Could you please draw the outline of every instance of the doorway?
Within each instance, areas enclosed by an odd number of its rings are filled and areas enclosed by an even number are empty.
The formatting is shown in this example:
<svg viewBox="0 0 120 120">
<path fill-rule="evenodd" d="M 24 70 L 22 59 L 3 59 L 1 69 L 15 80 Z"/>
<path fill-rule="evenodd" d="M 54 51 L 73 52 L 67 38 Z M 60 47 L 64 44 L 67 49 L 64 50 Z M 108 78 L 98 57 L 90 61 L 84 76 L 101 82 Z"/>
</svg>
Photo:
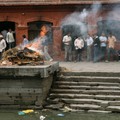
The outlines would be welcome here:
<svg viewBox="0 0 120 120">
<path fill-rule="evenodd" d="M 8 29 L 12 29 L 12 31 L 15 31 L 15 22 L 2 21 L 1 23 L 0 21 L 0 32 L 4 30 L 7 30 L 8 32 Z"/>
<path fill-rule="evenodd" d="M 5 21 L 1 21 L 0 24 L 0 33 L 2 33 L 4 38 L 5 39 L 6 39 L 6 35 L 9 29 L 10 29 L 15 32 L 13 32 L 13 33 L 15 40 L 15 47 L 16 45 L 16 40 L 15 27 L 15 22 Z M 6 49 L 7 51 L 8 48 L 8 44 Z"/>
<path fill-rule="evenodd" d="M 36 21 L 28 23 L 29 28 L 28 31 L 28 38 L 29 40 L 33 40 L 38 37 L 39 37 L 40 31 L 43 26 L 45 26 L 45 27 L 47 30 L 46 36 L 47 36 L 49 44 L 50 43 L 54 42 L 53 41 L 53 32 L 52 28 L 53 24 L 51 22 L 43 21 Z"/>
</svg>

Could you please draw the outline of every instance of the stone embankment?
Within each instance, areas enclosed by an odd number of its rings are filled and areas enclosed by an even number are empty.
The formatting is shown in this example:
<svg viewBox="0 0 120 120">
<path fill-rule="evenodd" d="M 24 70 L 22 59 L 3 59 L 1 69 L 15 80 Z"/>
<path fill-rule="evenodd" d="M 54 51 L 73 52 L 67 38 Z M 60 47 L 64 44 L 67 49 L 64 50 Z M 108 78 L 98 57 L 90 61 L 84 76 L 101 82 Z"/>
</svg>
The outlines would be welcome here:
<svg viewBox="0 0 120 120">
<path fill-rule="evenodd" d="M 67 105 L 68 110 L 73 111 L 79 111 L 98 112 L 103 112 L 107 113 L 112 112 L 120 112 L 120 75 L 115 73 L 103 73 L 99 74 L 95 73 L 84 73 L 82 74 L 78 72 L 65 72 L 61 73 L 57 80 L 55 80 L 52 87 L 48 97 L 47 99 L 47 103 L 45 107 L 51 109 L 64 109 Z"/>
</svg>

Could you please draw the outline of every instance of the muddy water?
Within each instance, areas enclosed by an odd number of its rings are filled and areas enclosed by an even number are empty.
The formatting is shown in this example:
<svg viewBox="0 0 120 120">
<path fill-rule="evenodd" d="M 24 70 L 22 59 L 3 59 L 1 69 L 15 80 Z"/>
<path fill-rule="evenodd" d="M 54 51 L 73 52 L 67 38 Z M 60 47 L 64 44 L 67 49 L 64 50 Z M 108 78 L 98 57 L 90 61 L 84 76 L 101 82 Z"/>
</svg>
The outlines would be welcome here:
<svg viewBox="0 0 120 120">
<path fill-rule="evenodd" d="M 19 110 L 0 110 L 0 120 L 40 120 L 40 116 L 45 116 L 45 119 L 43 120 L 120 120 L 120 114 L 118 113 L 110 114 L 112 113 L 107 114 L 101 113 L 85 113 L 81 112 L 83 113 L 79 112 L 69 112 L 65 113 L 60 111 L 35 111 L 32 113 L 27 114 L 23 115 L 20 115 L 18 114 Z"/>
</svg>

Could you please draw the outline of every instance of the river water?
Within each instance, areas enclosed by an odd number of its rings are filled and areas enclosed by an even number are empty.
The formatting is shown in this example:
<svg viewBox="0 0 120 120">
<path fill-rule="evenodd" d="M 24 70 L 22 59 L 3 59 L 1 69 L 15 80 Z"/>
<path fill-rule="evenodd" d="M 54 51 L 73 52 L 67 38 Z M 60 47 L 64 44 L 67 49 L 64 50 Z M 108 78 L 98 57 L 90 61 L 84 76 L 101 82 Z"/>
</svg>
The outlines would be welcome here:
<svg viewBox="0 0 120 120">
<path fill-rule="evenodd" d="M 40 116 L 44 116 L 46 118 L 43 120 L 120 120 L 120 113 L 107 113 L 109 114 L 103 113 L 92 113 L 76 112 L 68 112 L 54 111 L 48 110 L 50 111 L 46 110 L 48 111 L 39 111 L 39 110 L 32 112 L 34 113 L 23 114 L 25 115 L 21 115 L 17 114 L 19 113 L 19 110 L 0 110 L 0 120 L 40 120 Z"/>
</svg>

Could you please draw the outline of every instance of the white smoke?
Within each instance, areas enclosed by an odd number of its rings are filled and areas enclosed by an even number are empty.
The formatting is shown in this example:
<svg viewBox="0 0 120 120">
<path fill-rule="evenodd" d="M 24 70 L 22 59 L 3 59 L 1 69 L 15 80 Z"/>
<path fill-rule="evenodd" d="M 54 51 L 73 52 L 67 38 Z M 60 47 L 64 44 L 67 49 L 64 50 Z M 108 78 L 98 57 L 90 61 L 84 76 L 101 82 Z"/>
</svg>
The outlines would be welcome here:
<svg viewBox="0 0 120 120">
<path fill-rule="evenodd" d="M 85 20 L 88 14 L 88 11 L 85 9 L 84 8 L 82 12 L 75 12 L 65 17 L 61 22 L 61 28 L 64 28 L 66 26 L 70 26 L 70 24 L 73 28 L 74 26 L 74 32 L 73 30 L 72 34 L 76 33 L 74 34 L 78 33 L 79 34 L 84 34 L 87 30 Z"/>
<path fill-rule="evenodd" d="M 81 21 L 82 23 L 88 14 L 89 13 L 85 10 L 87 9 L 83 9 L 83 11 L 81 12 L 75 12 L 67 16 L 62 20 L 61 24 L 62 26 L 67 25 L 72 25 L 77 24 L 77 25 L 81 24 Z"/>
<path fill-rule="evenodd" d="M 92 5 L 89 10 L 85 9 L 84 9 L 80 12 L 75 12 L 71 14 L 66 16 L 61 22 L 61 28 L 65 28 L 64 27 L 69 25 L 78 26 L 76 30 L 76 31 L 73 32 L 78 32 L 79 30 L 79 33 L 83 35 L 86 34 L 89 26 L 87 26 L 86 19 L 92 12 L 93 14 L 92 15 L 96 16 L 99 11 L 101 8 L 101 4 L 100 3 L 96 3 Z"/>
<path fill-rule="evenodd" d="M 108 12 L 107 16 L 107 20 L 113 19 L 111 20 L 116 20 L 120 19 L 119 15 L 120 17 L 120 7 L 116 5 L 116 6 L 112 8 L 110 12 Z"/>
<path fill-rule="evenodd" d="M 106 15 L 105 22 L 107 30 L 108 28 L 107 34 L 111 33 L 117 37 L 117 39 L 120 39 L 120 20 L 119 22 L 120 18 L 120 6 L 119 5 L 115 5 L 117 6 L 111 8 L 111 9 Z"/>
<path fill-rule="evenodd" d="M 97 15 L 97 13 L 101 10 L 102 6 L 103 5 L 99 2 L 94 2 L 93 6 L 92 4 L 91 7 L 91 11 L 89 11 L 95 14 L 93 15 Z"/>
</svg>

